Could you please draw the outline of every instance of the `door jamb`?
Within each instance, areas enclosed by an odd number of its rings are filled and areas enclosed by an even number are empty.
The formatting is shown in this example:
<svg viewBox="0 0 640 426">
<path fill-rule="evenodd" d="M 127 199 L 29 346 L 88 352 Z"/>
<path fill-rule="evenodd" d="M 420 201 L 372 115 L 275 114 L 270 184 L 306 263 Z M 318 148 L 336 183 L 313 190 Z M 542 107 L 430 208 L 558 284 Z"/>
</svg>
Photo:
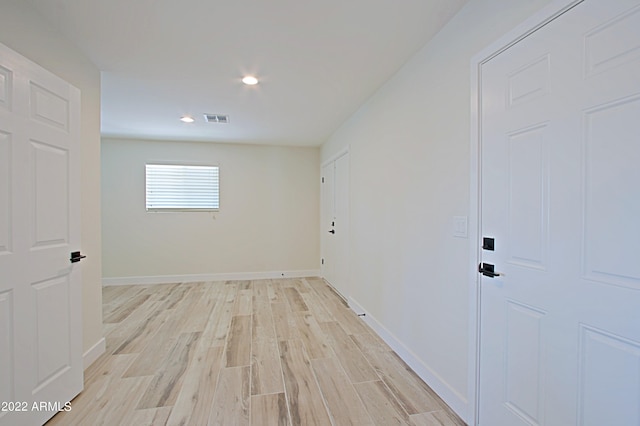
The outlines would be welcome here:
<svg viewBox="0 0 640 426">
<path fill-rule="evenodd" d="M 480 243 L 481 205 L 481 185 L 482 179 L 481 156 L 482 149 L 480 113 L 482 65 L 585 0 L 553 0 L 551 3 L 472 57 L 471 61 L 470 126 L 470 194 L 469 239 L 469 332 L 468 371 L 468 404 L 467 423 L 471 426 L 478 425 L 479 419 L 480 349 L 480 326 L 481 304 L 480 277 L 477 271 L 477 267 L 481 259 Z"/>
</svg>

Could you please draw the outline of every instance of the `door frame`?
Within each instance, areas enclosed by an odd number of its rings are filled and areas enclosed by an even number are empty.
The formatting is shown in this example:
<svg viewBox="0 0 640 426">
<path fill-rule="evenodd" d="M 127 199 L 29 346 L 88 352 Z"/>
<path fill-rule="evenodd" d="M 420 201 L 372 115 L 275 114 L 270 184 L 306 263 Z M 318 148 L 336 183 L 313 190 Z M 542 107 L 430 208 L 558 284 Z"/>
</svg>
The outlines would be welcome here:
<svg viewBox="0 0 640 426">
<path fill-rule="evenodd" d="M 548 5 L 505 34 L 471 58 L 470 86 L 471 90 L 470 99 L 471 104 L 470 119 L 470 192 L 469 233 L 469 298 L 468 302 L 469 320 L 468 387 L 468 409 L 466 421 L 471 426 L 477 425 L 479 420 L 479 401 L 480 345 L 481 331 L 480 316 L 481 312 L 480 275 L 477 270 L 481 257 L 480 243 L 481 239 L 480 231 L 482 199 L 481 185 L 482 179 L 481 157 L 482 149 L 480 114 L 482 66 L 494 57 L 528 36 L 585 0 L 552 0 Z"/>
<path fill-rule="evenodd" d="M 321 197 L 320 210 L 320 224 L 319 228 L 320 236 L 320 252 L 321 258 L 323 260 L 326 248 L 324 232 L 327 230 L 323 227 L 323 222 L 324 202 L 322 195 L 323 188 L 322 187 L 322 174 L 324 167 L 342 157 L 349 154 L 349 167 L 350 165 L 350 146 L 349 144 L 320 163 L 320 193 Z M 347 250 L 350 252 L 351 241 L 349 236 L 347 239 Z M 320 269 L 322 277 L 324 278 L 324 266 L 321 262 Z M 349 168 L 349 174 L 351 169 Z M 348 186 L 349 182 L 347 182 Z"/>
</svg>

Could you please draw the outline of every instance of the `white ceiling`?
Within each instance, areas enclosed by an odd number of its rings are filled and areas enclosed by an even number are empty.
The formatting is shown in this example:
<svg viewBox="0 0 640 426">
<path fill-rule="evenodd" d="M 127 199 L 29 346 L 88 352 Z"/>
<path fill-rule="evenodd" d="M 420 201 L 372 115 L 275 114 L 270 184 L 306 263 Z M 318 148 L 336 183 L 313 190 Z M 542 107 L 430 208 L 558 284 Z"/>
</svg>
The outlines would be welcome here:
<svg viewBox="0 0 640 426">
<path fill-rule="evenodd" d="M 103 136 L 309 146 L 320 145 L 454 15 L 467 0 L 181 0 L 29 0 L 47 19 L 81 49 L 102 71 L 102 132 Z M 205 123 L 202 113 L 229 114 L 229 124 Z M 252 88 L 239 81 L 244 74 L 255 74 L 261 82 Z M 197 122 L 188 125 L 177 120 L 184 114 L 193 115 Z"/>
</svg>

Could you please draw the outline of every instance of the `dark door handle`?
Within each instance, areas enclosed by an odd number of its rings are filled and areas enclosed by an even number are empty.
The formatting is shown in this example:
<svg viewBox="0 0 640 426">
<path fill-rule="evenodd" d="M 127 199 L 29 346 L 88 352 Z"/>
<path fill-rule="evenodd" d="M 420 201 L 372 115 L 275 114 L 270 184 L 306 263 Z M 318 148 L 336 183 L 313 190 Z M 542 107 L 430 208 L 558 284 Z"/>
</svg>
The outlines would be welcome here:
<svg viewBox="0 0 640 426">
<path fill-rule="evenodd" d="M 86 258 L 86 256 L 81 254 L 81 252 L 79 251 L 74 251 L 76 252 L 71 252 L 70 262 L 73 263 L 79 262 L 81 259 Z"/>
<path fill-rule="evenodd" d="M 501 275 L 500 273 L 496 272 L 495 273 L 495 268 L 493 264 L 484 263 L 480 263 L 478 271 L 485 276 L 493 278 Z"/>
<path fill-rule="evenodd" d="M 335 234 L 335 230 L 331 229 L 333 230 L 328 231 L 329 233 L 334 234 Z"/>
</svg>

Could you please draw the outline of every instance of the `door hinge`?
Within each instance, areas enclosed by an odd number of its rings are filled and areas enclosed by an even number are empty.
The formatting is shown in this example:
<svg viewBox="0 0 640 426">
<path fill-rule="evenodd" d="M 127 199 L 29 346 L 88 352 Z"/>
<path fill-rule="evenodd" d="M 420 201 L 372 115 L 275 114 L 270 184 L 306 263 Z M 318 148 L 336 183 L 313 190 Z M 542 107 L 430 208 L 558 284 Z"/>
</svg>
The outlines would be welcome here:
<svg viewBox="0 0 640 426">
<path fill-rule="evenodd" d="M 323 176 L 321 179 L 322 184 L 323 183 L 325 182 L 325 178 Z"/>
<path fill-rule="evenodd" d="M 324 258 L 321 259 L 321 264 L 324 264 Z"/>
</svg>

